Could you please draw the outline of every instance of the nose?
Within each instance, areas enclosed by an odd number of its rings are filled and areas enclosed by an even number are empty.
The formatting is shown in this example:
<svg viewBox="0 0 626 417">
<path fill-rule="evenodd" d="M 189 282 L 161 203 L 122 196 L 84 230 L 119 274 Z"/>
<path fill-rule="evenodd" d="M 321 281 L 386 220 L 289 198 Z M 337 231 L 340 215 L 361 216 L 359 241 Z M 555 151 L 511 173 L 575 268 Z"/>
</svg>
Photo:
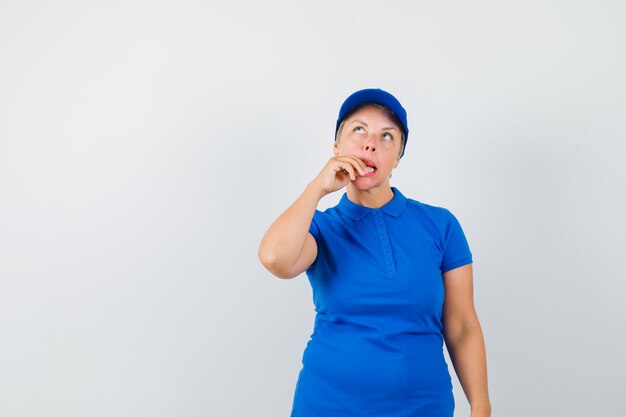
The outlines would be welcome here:
<svg viewBox="0 0 626 417">
<path fill-rule="evenodd" d="M 372 137 L 370 137 L 366 142 L 364 145 L 364 150 L 367 151 L 375 152 L 376 151 L 376 147 L 374 145 L 374 141 Z"/>
</svg>

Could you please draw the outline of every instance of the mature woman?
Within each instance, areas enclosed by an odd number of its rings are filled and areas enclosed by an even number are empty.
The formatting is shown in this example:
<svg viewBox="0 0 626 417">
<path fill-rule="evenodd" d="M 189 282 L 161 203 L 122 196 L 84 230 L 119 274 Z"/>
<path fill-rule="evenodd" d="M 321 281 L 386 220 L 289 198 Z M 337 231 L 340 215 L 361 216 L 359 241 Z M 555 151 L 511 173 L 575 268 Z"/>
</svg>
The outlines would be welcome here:
<svg viewBox="0 0 626 417">
<path fill-rule="evenodd" d="M 473 303 L 472 255 L 461 225 L 449 210 L 407 198 L 390 185 L 390 177 L 403 155 L 409 132 L 406 111 L 394 96 L 380 89 L 365 89 L 351 94 L 340 108 L 332 157 L 299 197 L 268 229 L 259 247 L 259 258 L 268 271 L 281 278 L 293 278 L 305 271 L 312 287 L 316 314 L 314 330 L 304 352 L 293 401 L 291 417 L 451 417 L 455 407 L 450 375 L 443 354 L 444 339 L 457 375 L 471 407 L 471 417 L 489 417 L 491 410 L 488 394 L 485 347 L 481 328 Z M 345 187 L 346 191 L 337 205 L 323 212 L 316 209 L 321 197 Z"/>
</svg>

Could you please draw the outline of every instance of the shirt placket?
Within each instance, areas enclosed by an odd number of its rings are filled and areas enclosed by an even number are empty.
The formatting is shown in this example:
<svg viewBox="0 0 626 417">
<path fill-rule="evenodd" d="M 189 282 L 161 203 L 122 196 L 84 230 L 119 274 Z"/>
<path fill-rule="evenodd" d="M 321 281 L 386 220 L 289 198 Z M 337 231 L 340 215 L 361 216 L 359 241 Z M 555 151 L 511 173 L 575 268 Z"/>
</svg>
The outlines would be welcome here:
<svg viewBox="0 0 626 417">
<path fill-rule="evenodd" d="M 385 270 L 386 270 L 386 276 L 390 278 L 394 276 L 396 272 L 395 263 L 393 259 L 393 255 L 389 236 L 386 227 L 382 211 L 378 209 L 374 209 L 373 212 L 378 241 L 379 241 Z"/>
</svg>

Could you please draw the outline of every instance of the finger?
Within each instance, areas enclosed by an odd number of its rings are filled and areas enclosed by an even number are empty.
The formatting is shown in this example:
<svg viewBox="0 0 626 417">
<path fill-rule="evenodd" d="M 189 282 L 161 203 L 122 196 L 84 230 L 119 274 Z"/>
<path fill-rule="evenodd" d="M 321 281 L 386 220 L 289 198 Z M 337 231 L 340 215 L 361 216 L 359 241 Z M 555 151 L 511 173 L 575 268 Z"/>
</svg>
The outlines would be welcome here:
<svg viewBox="0 0 626 417">
<path fill-rule="evenodd" d="M 356 176 L 355 169 L 353 166 L 348 163 L 343 165 L 343 170 L 347 172 L 349 176 L 352 181 L 356 180 Z"/>
<path fill-rule="evenodd" d="M 367 173 L 367 167 L 365 163 L 359 158 L 354 155 L 349 155 L 347 156 L 352 162 L 352 163 L 358 170 L 361 175 L 366 175 Z"/>
<path fill-rule="evenodd" d="M 367 170 L 365 163 L 357 157 L 353 155 L 345 155 L 341 157 L 341 161 L 349 163 L 352 166 L 358 170 L 359 174 L 364 175 L 367 173 L 366 168 Z M 344 167 L 347 164 L 343 164 Z"/>
</svg>

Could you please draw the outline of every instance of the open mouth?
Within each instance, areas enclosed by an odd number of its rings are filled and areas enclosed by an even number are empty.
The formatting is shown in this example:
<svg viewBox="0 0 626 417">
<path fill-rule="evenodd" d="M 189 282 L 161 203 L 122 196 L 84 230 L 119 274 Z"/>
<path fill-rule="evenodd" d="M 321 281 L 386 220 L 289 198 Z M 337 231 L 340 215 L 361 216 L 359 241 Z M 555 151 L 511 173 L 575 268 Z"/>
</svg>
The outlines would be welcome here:
<svg viewBox="0 0 626 417">
<path fill-rule="evenodd" d="M 371 161 L 369 160 L 363 159 L 364 164 L 365 162 L 366 167 L 366 171 L 369 173 L 373 173 L 377 168 L 375 164 Z"/>
</svg>

